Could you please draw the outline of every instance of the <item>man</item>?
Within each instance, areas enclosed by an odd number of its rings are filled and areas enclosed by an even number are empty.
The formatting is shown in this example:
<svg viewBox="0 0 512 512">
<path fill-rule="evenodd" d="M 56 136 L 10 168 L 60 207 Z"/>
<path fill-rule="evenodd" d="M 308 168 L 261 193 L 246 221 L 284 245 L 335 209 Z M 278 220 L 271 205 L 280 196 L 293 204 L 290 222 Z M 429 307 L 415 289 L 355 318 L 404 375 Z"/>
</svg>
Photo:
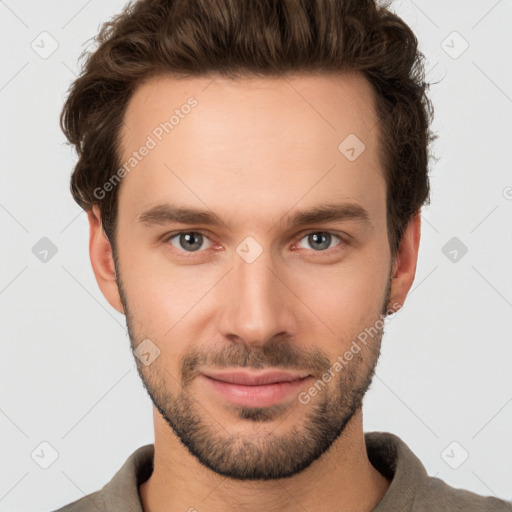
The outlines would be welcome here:
<svg viewBox="0 0 512 512">
<path fill-rule="evenodd" d="M 96 49 L 72 87 L 61 117 L 63 129 L 80 156 L 70 184 L 75 200 L 89 213 L 91 262 L 100 290 L 114 308 L 125 314 L 138 371 L 154 405 L 155 444 L 138 448 L 104 489 L 64 507 L 60 511 L 258 511 L 337 510 L 364 511 L 447 510 L 511 511 L 512 504 L 451 487 L 427 474 L 422 464 L 399 437 L 383 432 L 363 433 L 362 402 L 377 365 L 385 319 L 400 309 L 414 280 L 420 237 L 420 209 L 429 196 L 428 168 L 431 111 L 415 36 L 399 17 L 371 1 L 333 0 L 216 1 L 141 0 L 102 28 Z"/>
</svg>

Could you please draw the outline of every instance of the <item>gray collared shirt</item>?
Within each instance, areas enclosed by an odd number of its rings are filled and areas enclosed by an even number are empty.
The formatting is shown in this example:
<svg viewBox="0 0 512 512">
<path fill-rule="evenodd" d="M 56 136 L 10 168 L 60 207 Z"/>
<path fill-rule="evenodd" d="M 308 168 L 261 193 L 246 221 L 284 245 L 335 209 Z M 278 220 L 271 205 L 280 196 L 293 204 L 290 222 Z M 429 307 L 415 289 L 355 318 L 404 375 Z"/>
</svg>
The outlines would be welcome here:
<svg viewBox="0 0 512 512">
<path fill-rule="evenodd" d="M 438 478 L 428 476 L 422 463 L 398 436 L 385 432 L 370 432 L 365 434 L 368 457 L 375 468 L 392 481 L 390 487 L 372 512 L 433 512 L 463 511 L 468 512 L 512 512 L 512 501 L 506 501 L 493 497 L 484 497 L 466 490 L 453 488 Z M 139 448 L 129 456 L 127 460 L 110 481 L 100 490 L 79 499 L 54 512 L 144 512 L 142 506 L 138 489 L 141 484 L 149 478 L 153 470 L 154 444 L 149 444 Z"/>
</svg>

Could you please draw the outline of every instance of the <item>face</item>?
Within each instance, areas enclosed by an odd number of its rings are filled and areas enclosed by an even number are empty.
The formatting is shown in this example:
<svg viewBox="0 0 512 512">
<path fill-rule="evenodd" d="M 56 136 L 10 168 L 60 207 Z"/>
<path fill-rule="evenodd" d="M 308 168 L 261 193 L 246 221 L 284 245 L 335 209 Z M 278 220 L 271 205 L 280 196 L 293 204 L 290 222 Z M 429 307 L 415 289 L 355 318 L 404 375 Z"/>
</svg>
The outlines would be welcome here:
<svg viewBox="0 0 512 512">
<path fill-rule="evenodd" d="M 139 88 L 129 103 L 122 132 L 122 162 L 138 159 L 119 186 L 116 281 L 133 349 L 141 347 L 145 360 L 136 359 L 139 373 L 156 408 L 177 437 L 201 463 L 220 474 L 239 479 L 269 479 L 290 476 L 308 467 L 342 435 L 348 422 L 359 409 L 377 363 L 383 330 L 382 321 L 390 300 L 392 267 L 386 224 L 386 189 L 380 160 L 372 91 L 363 77 L 348 74 L 236 80 L 222 78 L 154 79 Z M 226 384 L 219 372 L 267 375 L 272 369 L 286 372 L 290 382 L 264 385 Z"/>
</svg>

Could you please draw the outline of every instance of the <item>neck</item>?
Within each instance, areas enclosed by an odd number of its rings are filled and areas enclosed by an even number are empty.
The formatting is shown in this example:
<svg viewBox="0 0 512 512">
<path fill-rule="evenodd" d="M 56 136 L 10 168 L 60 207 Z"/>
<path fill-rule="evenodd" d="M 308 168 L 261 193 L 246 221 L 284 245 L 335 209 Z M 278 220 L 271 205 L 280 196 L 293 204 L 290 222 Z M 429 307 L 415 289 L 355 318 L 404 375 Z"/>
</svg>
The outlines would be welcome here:
<svg viewBox="0 0 512 512">
<path fill-rule="evenodd" d="M 226 512 L 236 510 L 246 512 L 275 511 L 286 512 L 324 510 L 349 510 L 355 512 L 370 512 L 382 498 L 391 483 L 373 467 L 367 455 L 362 424 L 362 413 L 359 409 L 347 425 L 343 433 L 323 455 L 302 472 L 289 478 L 263 481 L 242 481 L 228 478 L 218 474 L 203 466 L 182 444 L 160 414 L 154 408 L 155 440 L 154 469 L 150 478 L 140 486 L 139 490 L 143 507 L 146 512 L 168 512 L 174 510 L 207 510 L 211 512 Z"/>
</svg>

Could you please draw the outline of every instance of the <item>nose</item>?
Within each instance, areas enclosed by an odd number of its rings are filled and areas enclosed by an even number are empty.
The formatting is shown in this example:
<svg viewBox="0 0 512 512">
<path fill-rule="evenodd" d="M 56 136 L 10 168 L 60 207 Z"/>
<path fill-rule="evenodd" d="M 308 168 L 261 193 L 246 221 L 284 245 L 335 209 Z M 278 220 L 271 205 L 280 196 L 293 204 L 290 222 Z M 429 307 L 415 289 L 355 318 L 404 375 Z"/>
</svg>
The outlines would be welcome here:
<svg viewBox="0 0 512 512">
<path fill-rule="evenodd" d="M 282 266 L 278 267 L 273 261 L 270 251 L 264 251 L 254 261 L 249 262 L 235 253 L 233 259 L 233 267 L 224 280 L 221 299 L 219 304 L 220 310 L 219 328 L 222 335 L 228 339 L 254 346 L 262 346 L 273 337 L 278 335 L 295 336 L 297 324 L 294 308 L 298 302 L 289 286 Z"/>
</svg>

